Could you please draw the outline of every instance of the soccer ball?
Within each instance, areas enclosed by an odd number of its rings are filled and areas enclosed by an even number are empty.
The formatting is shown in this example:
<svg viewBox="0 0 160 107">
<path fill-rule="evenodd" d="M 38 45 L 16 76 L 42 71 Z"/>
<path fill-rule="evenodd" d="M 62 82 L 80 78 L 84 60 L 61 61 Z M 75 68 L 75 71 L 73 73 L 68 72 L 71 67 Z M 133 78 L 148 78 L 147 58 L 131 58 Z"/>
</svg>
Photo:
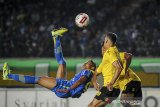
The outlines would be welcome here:
<svg viewBox="0 0 160 107">
<path fill-rule="evenodd" d="M 76 25 L 81 28 L 84 27 L 86 27 L 89 23 L 89 16 L 85 13 L 80 13 L 76 16 L 75 21 Z"/>
</svg>

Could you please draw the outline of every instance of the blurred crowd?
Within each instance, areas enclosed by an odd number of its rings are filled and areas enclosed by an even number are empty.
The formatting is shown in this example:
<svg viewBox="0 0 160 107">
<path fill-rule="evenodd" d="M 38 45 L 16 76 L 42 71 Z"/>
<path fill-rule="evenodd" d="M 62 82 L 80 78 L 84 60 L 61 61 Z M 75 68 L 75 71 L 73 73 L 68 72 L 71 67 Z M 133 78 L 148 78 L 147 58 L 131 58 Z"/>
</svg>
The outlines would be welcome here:
<svg viewBox="0 0 160 107">
<path fill-rule="evenodd" d="M 100 49 L 103 36 L 106 32 L 115 32 L 118 36 L 118 40 L 117 44 L 120 51 L 125 51 L 133 53 L 134 56 L 146 57 L 156 57 L 160 56 L 160 2 L 157 0 L 140 0 L 136 4 L 134 1 L 122 0 L 62 0 L 6 0 L 0 0 L 0 24 L 0 58 L 9 57 L 53 57 L 54 53 L 53 41 L 51 36 L 50 31 L 56 28 L 65 27 L 69 29 L 68 33 L 64 34 L 63 38 L 61 38 L 63 48 L 63 52 L 65 57 L 101 57 Z M 85 28 L 79 28 L 75 25 L 74 21 L 77 14 L 83 12 L 87 13 L 90 17 L 90 24 Z"/>
</svg>

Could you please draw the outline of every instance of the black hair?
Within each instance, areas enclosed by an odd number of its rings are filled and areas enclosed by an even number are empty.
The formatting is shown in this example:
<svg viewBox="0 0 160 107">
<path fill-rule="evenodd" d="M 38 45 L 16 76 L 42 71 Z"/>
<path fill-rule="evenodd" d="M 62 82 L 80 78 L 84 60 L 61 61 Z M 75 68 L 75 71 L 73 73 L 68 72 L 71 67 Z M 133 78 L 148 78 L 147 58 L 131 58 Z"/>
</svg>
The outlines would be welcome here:
<svg viewBox="0 0 160 107">
<path fill-rule="evenodd" d="M 96 67 L 96 64 L 93 60 L 90 60 L 92 63 L 95 71 Z"/>
<path fill-rule="evenodd" d="M 101 47 L 105 46 L 104 45 L 104 41 L 101 42 Z"/>
<path fill-rule="evenodd" d="M 116 44 L 117 39 L 117 35 L 116 34 L 111 32 L 107 32 L 106 35 L 111 41 L 113 44 Z"/>
</svg>

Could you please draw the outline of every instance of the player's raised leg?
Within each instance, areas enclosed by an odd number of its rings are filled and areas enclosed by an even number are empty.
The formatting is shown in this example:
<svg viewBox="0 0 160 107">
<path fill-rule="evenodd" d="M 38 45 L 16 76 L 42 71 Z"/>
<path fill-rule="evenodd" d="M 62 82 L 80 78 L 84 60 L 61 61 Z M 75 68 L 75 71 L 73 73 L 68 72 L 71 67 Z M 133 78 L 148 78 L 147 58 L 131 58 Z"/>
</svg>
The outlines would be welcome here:
<svg viewBox="0 0 160 107">
<path fill-rule="evenodd" d="M 65 28 L 61 28 L 56 30 L 51 31 L 53 37 L 54 43 L 54 51 L 55 57 L 59 65 L 58 64 L 58 68 L 56 78 L 65 78 L 66 72 L 66 64 L 65 60 L 63 56 L 62 49 L 61 45 L 60 38 L 64 32 L 65 34 L 65 32 L 69 30 Z"/>
<path fill-rule="evenodd" d="M 3 80 L 10 80 L 10 79 L 21 82 L 28 84 L 33 84 L 38 82 L 38 79 L 41 77 L 35 76 L 29 76 L 17 74 L 12 74 L 8 64 L 5 62 L 3 66 Z"/>
<path fill-rule="evenodd" d="M 38 84 L 46 88 L 51 89 L 55 86 L 56 86 L 56 80 L 55 78 L 47 77 L 32 76 L 27 75 L 13 74 L 12 74 L 10 69 L 7 63 L 4 63 L 3 70 L 3 80 L 11 80 L 11 79 L 13 80 L 27 84 Z"/>
</svg>

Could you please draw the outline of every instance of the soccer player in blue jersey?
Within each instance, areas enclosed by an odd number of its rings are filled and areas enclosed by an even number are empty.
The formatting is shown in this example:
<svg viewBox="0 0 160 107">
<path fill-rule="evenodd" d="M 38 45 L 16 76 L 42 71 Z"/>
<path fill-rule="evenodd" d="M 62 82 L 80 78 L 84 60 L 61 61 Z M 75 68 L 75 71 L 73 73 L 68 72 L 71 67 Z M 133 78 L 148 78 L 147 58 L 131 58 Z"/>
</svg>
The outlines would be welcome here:
<svg viewBox="0 0 160 107">
<path fill-rule="evenodd" d="M 69 31 L 65 28 L 62 28 L 58 30 L 54 30 L 51 32 L 54 40 L 54 49 L 55 57 L 59 65 L 58 68 L 56 78 L 43 76 L 42 77 L 36 76 L 32 76 L 16 74 L 12 74 L 7 63 L 4 63 L 3 70 L 3 80 L 7 80 L 12 79 L 16 81 L 22 82 L 26 84 L 38 84 L 46 88 L 47 88 L 53 92 L 59 97 L 62 98 L 66 98 L 70 97 L 75 98 L 79 98 L 83 92 L 84 93 L 87 90 L 91 82 L 93 74 L 96 68 L 96 64 L 91 60 L 90 60 L 85 63 L 84 64 L 80 73 L 76 74 L 71 80 L 67 80 L 65 79 L 66 67 L 66 62 L 63 56 L 62 49 L 61 45 L 60 38 L 64 32 Z"/>
</svg>

